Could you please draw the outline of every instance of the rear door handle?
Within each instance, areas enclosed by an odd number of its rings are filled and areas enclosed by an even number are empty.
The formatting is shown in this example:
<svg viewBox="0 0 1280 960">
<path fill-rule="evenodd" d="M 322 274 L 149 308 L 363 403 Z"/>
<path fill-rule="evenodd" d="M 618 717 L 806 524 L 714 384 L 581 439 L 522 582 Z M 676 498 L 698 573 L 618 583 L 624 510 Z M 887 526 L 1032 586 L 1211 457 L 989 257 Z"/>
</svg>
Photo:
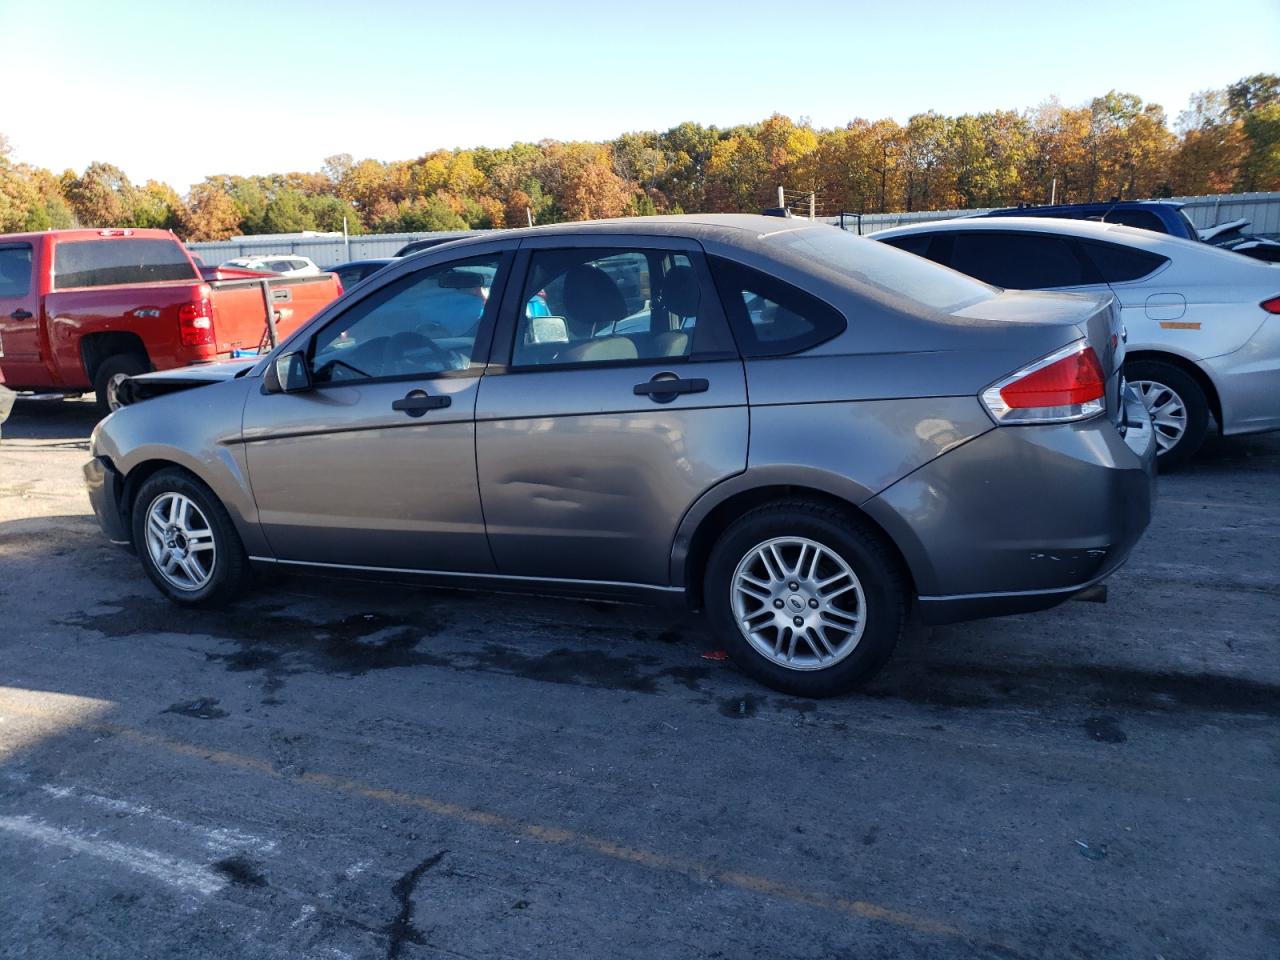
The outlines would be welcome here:
<svg viewBox="0 0 1280 960">
<path fill-rule="evenodd" d="M 404 412 L 413 417 L 420 417 L 430 410 L 445 408 L 451 406 L 451 398 L 447 396 L 430 395 L 422 390 L 412 390 L 403 398 L 393 401 L 392 406 L 393 410 Z"/>
<path fill-rule="evenodd" d="M 31 312 L 24 309 L 16 309 L 10 315 L 10 317 L 15 320 L 25 320 L 30 319 L 34 316 Z"/>
<path fill-rule="evenodd" d="M 635 395 L 646 395 L 657 402 L 670 402 L 678 395 L 705 392 L 709 389 L 709 381 L 704 378 L 675 378 L 668 375 L 660 374 L 648 381 L 635 385 L 633 389 Z"/>
</svg>

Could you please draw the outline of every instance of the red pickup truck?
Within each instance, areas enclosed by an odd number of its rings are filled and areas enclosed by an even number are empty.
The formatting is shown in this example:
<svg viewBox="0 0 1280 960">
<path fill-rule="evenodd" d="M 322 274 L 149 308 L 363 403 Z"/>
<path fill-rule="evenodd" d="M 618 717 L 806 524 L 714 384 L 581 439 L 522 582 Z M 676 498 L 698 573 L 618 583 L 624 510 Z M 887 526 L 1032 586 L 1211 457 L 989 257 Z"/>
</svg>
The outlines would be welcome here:
<svg viewBox="0 0 1280 960">
<path fill-rule="evenodd" d="M 184 246 L 172 232 L 152 229 L 110 229 L 0 235 L 0 371 L 9 388 L 20 391 L 79 393 L 94 389 L 103 412 L 117 408 L 119 383 L 131 375 L 225 358 L 237 349 L 254 350 L 268 341 L 268 303 L 279 335 L 286 335 L 343 292 L 339 279 L 331 274 L 291 278 L 246 276 L 229 279 L 204 279 Z"/>
</svg>

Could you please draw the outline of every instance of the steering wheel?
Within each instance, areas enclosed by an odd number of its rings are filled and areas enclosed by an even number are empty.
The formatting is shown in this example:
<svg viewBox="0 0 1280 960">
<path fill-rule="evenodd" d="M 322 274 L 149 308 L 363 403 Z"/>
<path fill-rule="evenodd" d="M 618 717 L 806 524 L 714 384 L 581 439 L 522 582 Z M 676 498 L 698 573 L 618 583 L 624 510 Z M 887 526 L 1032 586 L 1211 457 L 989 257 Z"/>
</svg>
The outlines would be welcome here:
<svg viewBox="0 0 1280 960">
<path fill-rule="evenodd" d="M 455 361 L 453 356 L 438 345 L 429 337 L 414 331 L 401 331 L 387 338 L 383 353 L 383 370 L 396 369 L 404 363 L 404 355 L 411 351 L 424 349 L 428 351 L 432 357 L 440 362 L 442 370 L 453 369 Z"/>
</svg>

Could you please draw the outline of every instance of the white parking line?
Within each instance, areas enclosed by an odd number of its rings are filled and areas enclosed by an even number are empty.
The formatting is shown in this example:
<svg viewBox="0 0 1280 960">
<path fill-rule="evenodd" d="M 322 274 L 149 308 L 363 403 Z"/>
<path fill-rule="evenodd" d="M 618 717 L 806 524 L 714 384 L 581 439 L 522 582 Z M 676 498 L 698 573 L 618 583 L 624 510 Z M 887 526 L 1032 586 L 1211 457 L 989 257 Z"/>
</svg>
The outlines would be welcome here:
<svg viewBox="0 0 1280 960">
<path fill-rule="evenodd" d="M 226 881 L 202 865 L 143 848 L 108 840 L 95 839 L 64 827 L 53 826 L 32 817 L 21 815 L 17 816 L 0 816 L 0 829 L 47 846 L 59 847 L 117 864 L 177 888 L 207 895 L 215 893 L 224 886 Z"/>
</svg>

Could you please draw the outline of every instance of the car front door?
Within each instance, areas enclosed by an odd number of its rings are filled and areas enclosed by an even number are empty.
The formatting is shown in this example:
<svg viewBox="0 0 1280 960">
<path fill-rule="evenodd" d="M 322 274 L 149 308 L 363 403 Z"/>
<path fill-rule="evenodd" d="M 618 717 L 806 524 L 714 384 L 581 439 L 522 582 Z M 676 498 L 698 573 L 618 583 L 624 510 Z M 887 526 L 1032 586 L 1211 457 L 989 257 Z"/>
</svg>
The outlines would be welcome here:
<svg viewBox="0 0 1280 960">
<path fill-rule="evenodd" d="M 33 282 L 33 247 L 29 242 L 0 243 L 0 355 L 0 368 L 12 387 L 43 384 L 48 375 L 42 355 L 40 329 L 38 284 Z"/>
<path fill-rule="evenodd" d="M 500 575 L 664 586 L 670 583 L 669 563 L 676 529 L 687 508 L 713 484 L 746 469 L 748 422 L 744 373 L 698 243 L 670 238 L 584 239 L 581 247 L 552 236 L 524 241 L 496 340 L 507 363 L 483 377 L 477 409 L 477 464 L 488 535 Z"/>
<path fill-rule="evenodd" d="M 276 559 L 286 562 L 447 572 L 492 572 L 493 562 L 487 545 L 476 480 L 474 410 L 494 317 L 513 254 L 487 245 L 481 250 L 388 279 L 322 325 L 300 348 L 313 386 L 298 393 L 250 391 L 244 423 L 248 468 L 262 528 Z"/>
</svg>

